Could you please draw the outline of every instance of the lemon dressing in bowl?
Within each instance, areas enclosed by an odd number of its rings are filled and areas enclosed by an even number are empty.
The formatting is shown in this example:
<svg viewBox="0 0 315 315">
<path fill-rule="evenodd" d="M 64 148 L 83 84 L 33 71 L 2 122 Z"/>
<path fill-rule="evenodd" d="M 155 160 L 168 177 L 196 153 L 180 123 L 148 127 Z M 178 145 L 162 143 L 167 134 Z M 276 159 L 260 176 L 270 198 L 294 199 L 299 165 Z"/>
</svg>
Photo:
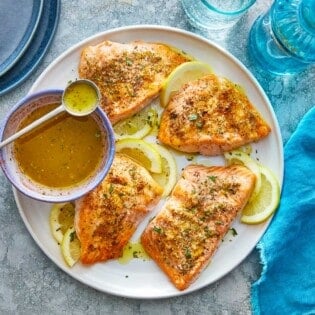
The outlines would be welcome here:
<svg viewBox="0 0 315 315">
<path fill-rule="evenodd" d="M 69 112 L 75 115 L 85 115 L 93 111 L 99 102 L 100 97 L 97 89 L 91 81 L 85 80 L 78 80 L 69 84 L 64 93 L 63 98 L 63 102 L 65 106 Z"/>
<path fill-rule="evenodd" d="M 90 115 L 72 115 L 64 111 L 42 123 L 13 142 L 9 143 L 0 150 L 1 168 L 11 183 L 20 191 L 31 198 L 48 202 L 60 203 L 77 199 L 96 187 L 108 173 L 115 154 L 115 146 L 114 133 L 110 121 L 104 112 L 97 105 Z M 0 130 L 0 140 L 6 139 L 28 125 L 60 107 L 63 95 L 63 90 L 46 90 L 27 96 L 12 108 Z"/>
<path fill-rule="evenodd" d="M 41 184 L 51 187 L 64 187 L 74 185 L 79 183 L 95 172 L 101 161 L 102 152 L 106 143 L 100 128 L 96 122 L 91 116 L 79 117 L 72 116 L 64 112 L 39 126 L 32 131 L 16 140 L 14 143 L 14 156 L 23 173 Z M 50 104 L 32 111 L 21 123 L 19 127 L 24 127 L 57 106 L 59 104 Z"/>
</svg>

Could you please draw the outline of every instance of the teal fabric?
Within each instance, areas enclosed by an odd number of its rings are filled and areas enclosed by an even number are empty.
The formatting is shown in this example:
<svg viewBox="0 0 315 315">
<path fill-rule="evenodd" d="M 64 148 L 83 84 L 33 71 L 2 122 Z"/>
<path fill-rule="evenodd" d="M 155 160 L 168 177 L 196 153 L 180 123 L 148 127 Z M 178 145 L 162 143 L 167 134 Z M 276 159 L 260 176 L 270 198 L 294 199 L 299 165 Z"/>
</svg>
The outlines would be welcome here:
<svg viewBox="0 0 315 315">
<path fill-rule="evenodd" d="M 313 107 L 304 117 L 287 143 L 284 149 L 285 172 L 280 205 L 268 229 L 258 244 L 263 266 L 261 277 L 253 284 L 251 294 L 252 309 L 254 315 L 277 314 L 315 314 L 315 107 Z"/>
</svg>

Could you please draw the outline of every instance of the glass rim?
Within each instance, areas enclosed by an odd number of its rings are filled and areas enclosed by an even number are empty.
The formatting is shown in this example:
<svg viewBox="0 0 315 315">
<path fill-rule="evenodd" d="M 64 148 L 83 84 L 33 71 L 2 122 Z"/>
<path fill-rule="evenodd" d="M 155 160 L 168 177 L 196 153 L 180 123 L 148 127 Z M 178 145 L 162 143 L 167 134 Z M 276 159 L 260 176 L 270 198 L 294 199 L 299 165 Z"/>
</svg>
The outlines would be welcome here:
<svg viewBox="0 0 315 315">
<path fill-rule="evenodd" d="M 252 0 L 248 1 L 247 5 L 246 5 L 242 8 L 235 10 L 231 11 L 221 10 L 209 3 L 208 0 L 201 0 L 201 1 L 207 8 L 211 9 L 216 12 L 220 14 L 229 15 L 236 15 L 240 14 L 244 12 L 252 6 L 256 1 L 257 0 Z"/>
</svg>

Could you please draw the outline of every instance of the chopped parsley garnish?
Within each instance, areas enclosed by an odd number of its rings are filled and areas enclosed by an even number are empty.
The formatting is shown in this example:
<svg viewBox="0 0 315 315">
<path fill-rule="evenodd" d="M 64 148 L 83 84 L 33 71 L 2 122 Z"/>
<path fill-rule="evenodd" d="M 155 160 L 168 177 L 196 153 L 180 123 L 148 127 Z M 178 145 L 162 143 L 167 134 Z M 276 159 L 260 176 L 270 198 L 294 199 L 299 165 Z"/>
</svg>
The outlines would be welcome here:
<svg viewBox="0 0 315 315">
<path fill-rule="evenodd" d="M 156 233 L 160 234 L 162 233 L 162 229 L 160 227 L 154 226 L 153 229 L 153 231 L 158 232 Z"/>
<path fill-rule="evenodd" d="M 126 63 L 129 67 L 130 66 L 134 63 L 133 62 L 130 58 L 126 57 Z"/>
<path fill-rule="evenodd" d="M 234 236 L 238 235 L 237 230 L 236 232 L 235 228 L 231 228 L 230 230 L 233 236 Z"/>
<path fill-rule="evenodd" d="M 113 191 L 114 190 L 114 186 L 111 184 L 110 183 L 109 192 L 111 195 Z"/>
<path fill-rule="evenodd" d="M 75 235 L 75 231 L 71 233 L 70 234 L 70 242 L 74 241 Z"/>
<path fill-rule="evenodd" d="M 213 182 L 215 182 L 217 177 L 218 176 L 208 176 L 209 179 Z"/>
<path fill-rule="evenodd" d="M 193 113 L 194 114 L 189 114 L 188 116 L 188 120 L 193 121 L 197 120 L 198 116 L 197 114 Z"/>
<path fill-rule="evenodd" d="M 206 237 L 210 237 L 214 235 L 214 231 L 210 230 L 209 227 L 206 226 L 204 229 L 205 235 Z"/>
<path fill-rule="evenodd" d="M 186 247 L 185 250 L 185 257 L 188 259 L 192 258 L 191 252 L 189 248 Z"/>
</svg>

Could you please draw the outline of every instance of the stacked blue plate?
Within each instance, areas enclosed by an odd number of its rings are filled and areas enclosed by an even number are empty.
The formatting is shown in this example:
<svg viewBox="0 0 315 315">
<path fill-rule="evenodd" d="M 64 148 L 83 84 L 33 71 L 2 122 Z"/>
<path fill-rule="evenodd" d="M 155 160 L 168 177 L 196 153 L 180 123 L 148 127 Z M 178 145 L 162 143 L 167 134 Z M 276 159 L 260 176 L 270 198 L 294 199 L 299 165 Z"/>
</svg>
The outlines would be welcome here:
<svg viewBox="0 0 315 315">
<path fill-rule="evenodd" d="M 37 67 L 46 53 L 55 33 L 59 19 L 60 9 L 60 0 L 18 0 L 14 1 L 8 0 L 0 0 L 0 95 L 5 94 L 23 82 Z"/>
</svg>

